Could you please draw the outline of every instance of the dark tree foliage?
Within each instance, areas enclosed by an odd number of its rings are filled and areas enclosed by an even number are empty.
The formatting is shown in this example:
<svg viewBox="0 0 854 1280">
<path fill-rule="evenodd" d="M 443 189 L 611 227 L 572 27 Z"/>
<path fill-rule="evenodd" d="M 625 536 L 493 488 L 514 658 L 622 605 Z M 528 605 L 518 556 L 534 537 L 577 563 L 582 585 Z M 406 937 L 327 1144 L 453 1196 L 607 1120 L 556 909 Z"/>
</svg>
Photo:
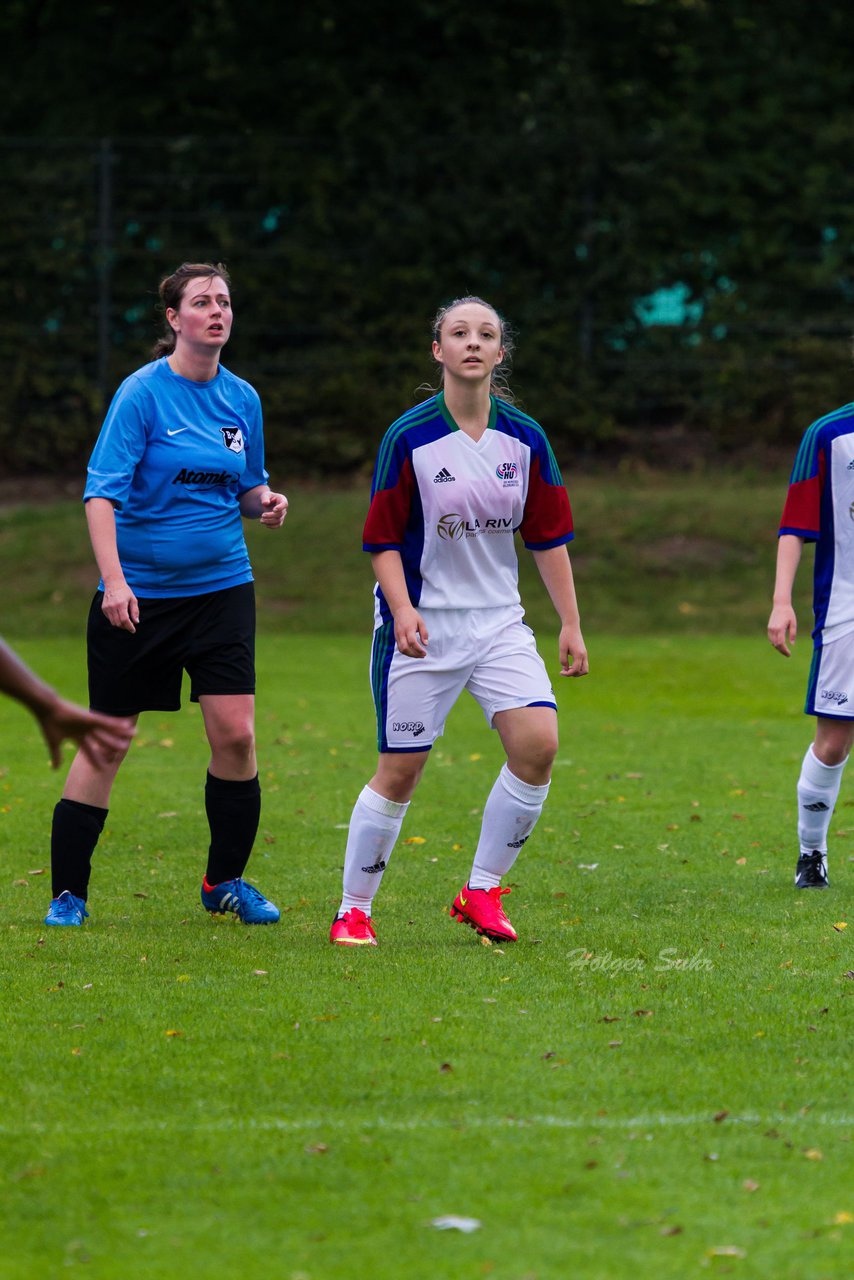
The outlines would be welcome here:
<svg viewBox="0 0 854 1280">
<path fill-rule="evenodd" d="M 280 471 L 348 474 L 368 466 L 381 432 L 432 380 L 429 322 L 439 303 L 472 291 L 494 302 L 518 331 L 515 388 L 523 406 L 547 426 L 560 458 L 631 451 L 667 463 L 662 426 L 690 430 L 711 455 L 761 443 L 790 444 L 811 419 L 849 399 L 849 314 L 854 288 L 854 124 L 848 99 L 854 39 L 847 6 L 784 0 L 558 0 L 479 7 L 453 0 L 283 6 L 270 0 L 151 3 L 139 13 L 116 1 L 69 3 L 9 1 L 0 16 L 6 62 L 0 147 L 7 181 L 0 269 L 8 302 L 2 321 L 2 468 L 8 473 L 82 466 L 115 385 L 146 358 L 159 324 L 154 307 L 158 279 L 184 259 L 225 260 L 233 273 L 237 322 L 225 363 L 256 384 L 264 399 L 270 459 Z"/>
</svg>

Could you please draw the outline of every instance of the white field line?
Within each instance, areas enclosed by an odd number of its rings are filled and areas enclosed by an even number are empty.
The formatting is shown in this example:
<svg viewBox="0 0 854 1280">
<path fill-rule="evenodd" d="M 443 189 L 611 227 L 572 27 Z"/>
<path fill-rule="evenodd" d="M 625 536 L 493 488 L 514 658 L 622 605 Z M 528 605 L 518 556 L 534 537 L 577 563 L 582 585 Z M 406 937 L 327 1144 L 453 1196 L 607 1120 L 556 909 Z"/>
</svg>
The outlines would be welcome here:
<svg viewBox="0 0 854 1280">
<path fill-rule="evenodd" d="M 114 1134 L 282 1132 L 299 1134 L 323 1131 L 434 1132 L 445 1130 L 452 1132 L 476 1128 L 531 1130 L 539 1129 L 641 1131 L 695 1126 L 726 1127 L 734 1124 L 753 1127 L 786 1127 L 805 1125 L 854 1130 L 854 1115 L 804 1112 L 731 1114 L 716 1124 L 713 1114 L 707 1112 L 688 1115 L 661 1113 L 624 1117 L 599 1116 L 577 1117 L 542 1115 L 523 1117 L 486 1117 L 469 1115 L 463 1120 L 441 1120 L 427 1117 L 390 1120 L 380 1117 L 359 1120 L 347 1115 L 292 1119 L 271 1116 L 221 1117 L 213 1120 L 182 1118 L 155 1120 L 128 1118 L 126 1122 L 93 1123 L 34 1121 L 17 1124 L 0 1123 L 0 1135 L 7 1137 L 30 1135 L 96 1135 Z"/>
</svg>

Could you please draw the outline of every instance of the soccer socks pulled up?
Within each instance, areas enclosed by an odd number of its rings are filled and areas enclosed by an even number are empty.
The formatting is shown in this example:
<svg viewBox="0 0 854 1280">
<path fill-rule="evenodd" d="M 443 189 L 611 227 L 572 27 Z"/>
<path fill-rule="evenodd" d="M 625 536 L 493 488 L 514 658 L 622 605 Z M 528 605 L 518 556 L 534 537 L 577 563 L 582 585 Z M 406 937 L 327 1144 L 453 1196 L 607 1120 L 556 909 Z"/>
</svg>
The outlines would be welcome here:
<svg viewBox="0 0 854 1280">
<path fill-rule="evenodd" d="M 533 830 L 541 814 L 549 789 L 550 783 L 540 786 L 526 783 L 516 777 L 504 763 L 484 807 L 480 836 L 468 882 L 470 888 L 488 890 L 500 884 L 501 879 L 512 867 L 522 846 Z"/>
<path fill-rule="evenodd" d="M 205 789 L 205 806 L 211 837 L 205 878 L 210 886 L 241 877 L 247 865 L 257 833 L 261 809 L 261 790 L 258 776 L 248 780 L 226 780 L 218 778 L 208 772 Z"/>
<path fill-rule="evenodd" d="M 92 856 L 108 815 L 108 810 L 69 799 L 63 798 L 54 807 L 51 834 L 52 897 L 56 898 L 66 890 L 85 902 L 87 898 Z"/>
<path fill-rule="evenodd" d="M 814 851 L 827 852 L 827 836 L 834 809 L 838 796 L 847 759 L 836 765 L 824 765 L 815 755 L 811 744 L 805 755 L 797 787 L 798 811 L 798 836 L 801 853 L 809 853 Z"/>
<path fill-rule="evenodd" d="M 389 800 L 365 786 L 357 799 L 351 816 L 345 854 L 342 900 L 338 915 L 356 907 L 370 917 L 373 898 L 378 890 L 383 874 L 400 831 L 409 802 L 400 803 Z"/>
</svg>

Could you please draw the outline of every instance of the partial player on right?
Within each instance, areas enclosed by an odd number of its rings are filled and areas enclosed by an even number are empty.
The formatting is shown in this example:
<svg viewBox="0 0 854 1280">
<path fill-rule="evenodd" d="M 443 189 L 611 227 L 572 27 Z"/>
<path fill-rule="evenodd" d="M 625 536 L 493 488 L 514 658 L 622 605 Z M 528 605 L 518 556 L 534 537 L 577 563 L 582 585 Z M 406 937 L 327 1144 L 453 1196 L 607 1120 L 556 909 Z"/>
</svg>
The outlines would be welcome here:
<svg viewBox="0 0 854 1280">
<path fill-rule="evenodd" d="M 794 884 L 800 889 L 828 887 L 827 837 L 854 734 L 854 405 L 849 404 L 817 420 L 806 431 L 796 456 L 780 526 L 773 604 L 768 626 L 769 641 L 786 658 L 797 635 L 797 619 L 792 603 L 793 587 L 805 542 L 816 543 L 813 582 L 814 652 L 809 675 L 805 712 L 816 717 L 815 739 L 805 754 L 797 786 L 799 855 Z"/>
</svg>

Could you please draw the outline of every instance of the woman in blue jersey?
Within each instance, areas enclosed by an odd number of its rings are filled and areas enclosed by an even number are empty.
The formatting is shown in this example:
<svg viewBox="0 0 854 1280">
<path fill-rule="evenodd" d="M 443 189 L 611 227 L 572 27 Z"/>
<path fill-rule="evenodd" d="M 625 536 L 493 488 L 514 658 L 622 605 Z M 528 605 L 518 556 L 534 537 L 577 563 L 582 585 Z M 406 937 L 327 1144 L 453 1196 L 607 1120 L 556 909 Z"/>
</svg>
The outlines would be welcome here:
<svg viewBox="0 0 854 1280">
<path fill-rule="evenodd" d="M 87 638 L 91 709 L 113 716 L 136 718 L 143 710 L 177 711 L 184 670 L 191 676 L 191 699 L 199 702 L 211 753 L 204 792 L 211 841 L 200 900 L 211 913 L 233 912 L 247 924 L 278 921 L 279 910 L 243 878 L 259 823 L 261 802 L 254 738 L 254 587 L 241 520 L 256 520 L 269 529 L 282 527 L 288 499 L 270 489 L 265 468 L 261 406 L 256 390 L 220 365 L 220 354 L 231 333 L 232 313 L 228 274 L 220 264 L 184 264 L 159 285 L 165 328 L 152 359 L 123 382 L 112 401 L 89 463 L 84 499 L 90 537 L 101 580 L 90 610 Z M 45 923 L 52 925 L 81 925 L 85 916 L 92 855 L 107 816 L 112 786 L 127 749 L 98 761 L 78 752 L 53 815 L 51 850 L 53 896 Z"/>
<path fill-rule="evenodd" d="M 805 712 L 816 717 L 815 737 L 805 754 L 797 784 L 799 854 L 794 874 L 797 889 L 828 888 L 828 832 L 854 736 L 854 517 L 854 407 L 847 405 L 815 421 L 805 433 L 795 459 L 779 531 L 776 577 L 768 633 L 770 643 L 787 658 L 797 634 L 797 618 L 792 602 L 793 588 L 805 541 L 815 543 L 813 583 L 813 656 L 808 681 Z"/>
<path fill-rule="evenodd" d="M 377 718 L 379 754 L 376 772 L 358 798 L 351 817 L 345 857 L 342 902 L 331 927 L 330 940 L 338 945 L 376 945 L 371 906 L 431 748 L 460 692 L 469 689 L 500 738 L 507 758 L 487 799 L 470 876 L 451 906 L 451 915 L 492 939 L 512 942 L 517 936 L 500 901 L 510 890 L 500 885 L 542 813 L 558 743 L 556 702 L 549 678 L 522 614 L 514 536 L 517 529 L 532 553 L 560 620 L 559 657 L 562 676 L 583 676 L 589 670 L 566 543 L 573 537 L 570 503 L 543 428 L 511 404 L 502 372 L 508 353 L 507 329 L 497 311 L 477 297 L 466 297 L 443 308 L 434 321 L 433 355 L 443 375 L 440 393 L 406 413 L 387 430 L 378 452 L 363 542 L 377 576 L 371 674 Z"/>
</svg>

